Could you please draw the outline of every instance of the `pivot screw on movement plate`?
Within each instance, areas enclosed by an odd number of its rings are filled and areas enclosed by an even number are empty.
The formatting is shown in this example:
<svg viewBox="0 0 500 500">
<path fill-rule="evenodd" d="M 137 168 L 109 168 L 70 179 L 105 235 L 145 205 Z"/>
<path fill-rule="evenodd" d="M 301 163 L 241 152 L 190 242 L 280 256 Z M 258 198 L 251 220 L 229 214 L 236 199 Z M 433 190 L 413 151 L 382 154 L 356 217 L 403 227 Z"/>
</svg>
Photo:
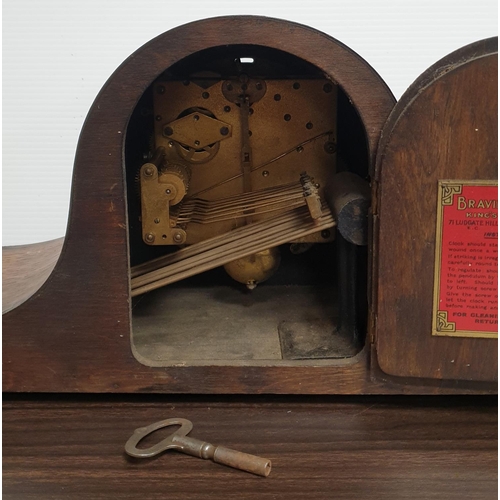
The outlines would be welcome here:
<svg viewBox="0 0 500 500">
<path fill-rule="evenodd" d="M 125 445 L 125 452 L 129 455 L 136 458 L 151 458 L 169 449 L 173 449 L 199 458 L 210 459 L 217 463 L 226 465 L 258 475 L 266 477 L 271 473 L 271 460 L 244 453 L 220 446 L 215 446 L 207 442 L 188 437 L 186 436 L 193 428 L 192 422 L 182 418 L 172 418 L 154 423 L 146 427 L 136 429 Z M 138 449 L 137 446 L 142 439 L 159 429 L 176 425 L 182 426 L 172 434 L 155 445 L 148 448 Z"/>
<path fill-rule="evenodd" d="M 149 166 L 144 169 L 144 175 L 149 177 L 153 175 L 154 171 L 153 167 Z"/>
<path fill-rule="evenodd" d="M 335 142 L 331 141 L 329 141 L 325 143 L 324 148 L 325 152 L 329 154 L 332 154 L 336 152 L 337 148 Z"/>
<path fill-rule="evenodd" d="M 182 243 L 184 239 L 184 237 L 182 233 L 177 231 L 178 232 L 174 232 L 173 236 L 173 240 L 177 243 Z"/>
<path fill-rule="evenodd" d="M 149 243 L 153 243 L 155 239 L 155 238 L 154 234 L 150 233 L 147 233 L 145 237 L 146 242 Z"/>
</svg>

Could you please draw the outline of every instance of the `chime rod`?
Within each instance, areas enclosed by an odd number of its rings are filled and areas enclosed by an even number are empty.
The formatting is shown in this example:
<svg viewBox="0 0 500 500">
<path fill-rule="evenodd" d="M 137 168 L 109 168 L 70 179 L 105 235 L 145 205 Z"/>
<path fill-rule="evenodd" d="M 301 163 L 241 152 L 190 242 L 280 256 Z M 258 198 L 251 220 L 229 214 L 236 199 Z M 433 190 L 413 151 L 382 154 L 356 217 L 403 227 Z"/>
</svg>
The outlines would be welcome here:
<svg viewBox="0 0 500 500">
<path fill-rule="evenodd" d="M 217 258 L 211 259 L 198 266 L 190 268 L 184 271 L 180 271 L 163 279 L 159 279 L 146 285 L 132 289 L 132 296 L 136 296 L 181 280 L 225 264 L 233 260 L 247 256 L 259 251 L 264 247 L 258 246 L 242 251 L 232 251 L 230 255 Z M 297 233 L 294 237 L 303 237 L 316 232 L 316 228 L 310 230 Z M 274 241 L 276 246 L 289 241 L 288 235 L 285 235 L 281 240 L 275 239 Z M 333 226 L 333 224 L 324 224 L 321 229 L 325 229 Z M 268 243 L 266 246 L 269 247 Z"/>
<path fill-rule="evenodd" d="M 272 197 L 267 197 L 260 200 L 237 203 L 234 203 L 226 205 L 215 206 L 215 207 L 208 205 L 204 206 L 200 206 L 197 204 L 188 205 L 183 207 L 180 211 L 179 216 L 183 216 L 185 214 L 197 212 L 207 214 L 225 212 L 237 212 L 238 210 L 252 208 L 257 208 L 261 206 L 272 204 L 284 203 L 290 200 L 299 199 L 304 199 L 304 194 L 300 191 L 295 193 Z"/>
<path fill-rule="evenodd" d="M 247 204 L 237 208 L 212 210 L 204 211 L 194 210 L 189 213 L 180 213 L 177 219 L 177 223 L 186 223 L 192 221 L 203 223 L 219 220 L 225 220 L 230 219 L 245 211 L 252 210 L 255 214 L 269 212 L 279 210 L 289 210 L 296 206 L 306 205 L 305 197 L 301 194 L 297 196 L 277 199 L 257 204 Z M 265 212 L 261 210 L 268 208 Z"/>
<path fill-rule="evenodd" d="M 329 214 L 314 222 L 308 221 L 297 226 L 297 220 L 282 224 L 282 228 L 276 231 L 276 226 L 273 231 L 262 231 L 258 239 L 248 236 L 243 237 L 236 241 L 231 241 L 220 246 L 196 255 L 181 260 L 176 263 L 132 279 L 132 297 L 175 282 L 216 267 L 274 246 L 277 246 L 297 238 L 303 237 L 334 226 L 335 222 L 332 215 Z"/>
<path fill-rule="evenodd" d="M 219 200 L 206 200 L 198 198 L 190 198 L 186 200 L 181 211 L 185 208 L 191 205 L 200 206 L 203 208 L 209 209 L 221 207 L 230 207 L 245 204 L 255 203 L 264 200 L 286 197 L 286 196 L 303 195 L 303 190 L 301 186 L 295 186 L 290 188 L 264 192 L 260 191 L 257 194 L 249 196 L 242 195 L 237 197 L 233 197 Z"/>
<path fill-rule="evenodd" d="M 208 255 L 226 250 L 230 251 L 234 248 L 243 248 L 244 245 L 253 244 L 258 244 L 263 242 L 267 243 L 276 233 L 282 234 L 288 232 L 288 234 L 299 226 L 300 221 L 292 220 L 258 232 L 250 235 L 245 234 L 236 240 L 232 238 L 228 241 L 223 238 L 217 246 L 209 250 L 199 251 L 188 258 L 185 258 L 173 264 L 161 267 L 156 270 L 132 279 L 132 288 L 153 280 L 163 277 L 167 274 L 173 272 L 174 266 L 180 267 L 181 266 L 193 266 L 207 258 Z M 305 225 L 309 222 L 305 220 Z"/>
<path fill-rule="evenodd" d="M 253 235 L 265 229 L 276 225 L 285 221 L 300 217 L 305 220 L 310 219 L 309 212 L 303 207 L 293 211 L 282 214 L 271 220 L 267 220 L 234 229 L 228 233 L 222 235 L 218 235 L 200 242 L 181 249 L 167 255 L 162 256 L 142 264 L 135 266 L 131 269 L 131 274 L 132 278 L 136 277 L 169 264 L 179 261 L 201 252 L 209 250 L 218 246 L 224 241 L 230 241 L 237 240 L 243 235 Z"/>
<path fill-rule="evenodd" d="M 242 218 L 247 217 L 247 215 L 243 213 L 237 211 L 226 215 L 206 217 L 200 215 L 191 217 L 190 219 L 179 219 L 178 222 L 183 223 L 191 222 L 201 224 L 210 224 L 216 222 L 224 221 Z M 304 205 L 304 203 L 301 199 L 300 201 L 291 202 L 285 207 L 281 204 L 278 206 L 264 210 L 265 206 L 263 206 L 260 210 L 252 212 L 252 215 L 260 215 L 273 212 L 296 208 Z"/>
</svg>

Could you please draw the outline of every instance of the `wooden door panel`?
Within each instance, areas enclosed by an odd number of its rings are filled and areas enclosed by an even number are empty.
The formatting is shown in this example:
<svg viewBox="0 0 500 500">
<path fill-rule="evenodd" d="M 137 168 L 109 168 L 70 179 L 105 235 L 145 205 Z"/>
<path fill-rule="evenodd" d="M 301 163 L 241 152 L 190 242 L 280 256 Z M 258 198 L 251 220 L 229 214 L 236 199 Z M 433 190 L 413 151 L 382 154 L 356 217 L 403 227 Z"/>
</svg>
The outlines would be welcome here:
<svg viewBox="0 0 500 500">
<path fill-rule="evenodd" d="M 377 173 L 379 200 L 376 240 L 378 244 L 375 262 L 378 279 L 375 286 L 376 336 L 379 367 L 386 373 L 394 376 L 462 380 L 492 381 L 497 379 L 497 339 L 432 336 L 432 325 L 438 181 L 450 179 L 471 180 L 497 180 L 497 57 L 496 40 L 487 40 L 464 48 L 438 63 L 418 79 L 395 108 L 384 130 L 378 154 Z"/>
</svg>

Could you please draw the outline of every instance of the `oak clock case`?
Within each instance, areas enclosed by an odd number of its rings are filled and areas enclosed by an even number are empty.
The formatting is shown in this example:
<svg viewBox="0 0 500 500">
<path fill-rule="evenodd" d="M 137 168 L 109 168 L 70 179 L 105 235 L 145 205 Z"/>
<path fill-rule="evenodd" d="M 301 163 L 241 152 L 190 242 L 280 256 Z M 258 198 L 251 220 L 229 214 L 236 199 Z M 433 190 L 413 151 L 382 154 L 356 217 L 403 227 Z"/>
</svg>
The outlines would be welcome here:
<svg viewBox="0 0 500 500">
<path fill-rule="evenodd" d="M 264 363 L 285 364 L 352 357 L 363 348 L 366 323 L 366 284 L 358 283 L 357 270 L 365 264 L 366 275 L 367 214 L 370 198 L 367 151 L 362 125 L 347 97 L 318 68 L 283 51 L 248 44 L 203 50 L 169 67 L 144 94 L 129 121 L 125 151 L 130 239 L 133 350 L 138 360 L 149 366 L 235 364 L 257 365 Z M 339 226 L 329 206 L 336 203 L 349 212 Z M 346 273 L 340 273 L 340 265 L 347 266 Z M 355 219 L 354 209 L 362 213 Z"/>
<path fill-rule="evenodd" d="M 37 391 L 244 393 L 375 393 L 494 392 L 496 361 L 494 339 L 440 338 L 431 337 L 433 270 L 426 262 L 435 238 L 436 189 L 442 178 L 488 180 L 496 179 L 496 123 L 494 119 L 496 40 L 481 41 L 443 59 L 416 81 L 397 105 L 382 79 L 356 54 L 332 38 L 310 28 L 279 20 L 243 16 L 203 20 L 169 31 L 142 47 L 119 67 L 97 97 L 82 131 L 76 154 L 67 237 L 44 245 L 6 249 L 3 255 L 24 272 L 12 272 L 10 292 L 4 295 L 4 391 Z M 469 138 L 459 104 L 467 95 L 475 126 L 489 132 Z M 452 123 L 454 132 L 446 147 L 428 148 L 427 143 Z M 29 256 L 37 252 L 44 264 L 30 270 Z"/>
</svg>

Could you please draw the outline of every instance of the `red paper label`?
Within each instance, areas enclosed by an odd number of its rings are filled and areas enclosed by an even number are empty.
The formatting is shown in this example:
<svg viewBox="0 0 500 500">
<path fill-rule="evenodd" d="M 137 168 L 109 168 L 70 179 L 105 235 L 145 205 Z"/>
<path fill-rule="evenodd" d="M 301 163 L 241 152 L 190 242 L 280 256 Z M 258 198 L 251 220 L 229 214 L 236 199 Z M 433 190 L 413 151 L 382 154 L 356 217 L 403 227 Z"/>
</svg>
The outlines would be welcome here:
<svg viewBox="0 0 500 500">
<path fill-rule="evenodd" d="M 439 186 L 433 323 L 433 335 L 442 335 L 482 337 L 496 337 L 498 330 L 498 203 L 497 186 L 487 182 L 447 181 L 440 181 Z"/>
</svg>

